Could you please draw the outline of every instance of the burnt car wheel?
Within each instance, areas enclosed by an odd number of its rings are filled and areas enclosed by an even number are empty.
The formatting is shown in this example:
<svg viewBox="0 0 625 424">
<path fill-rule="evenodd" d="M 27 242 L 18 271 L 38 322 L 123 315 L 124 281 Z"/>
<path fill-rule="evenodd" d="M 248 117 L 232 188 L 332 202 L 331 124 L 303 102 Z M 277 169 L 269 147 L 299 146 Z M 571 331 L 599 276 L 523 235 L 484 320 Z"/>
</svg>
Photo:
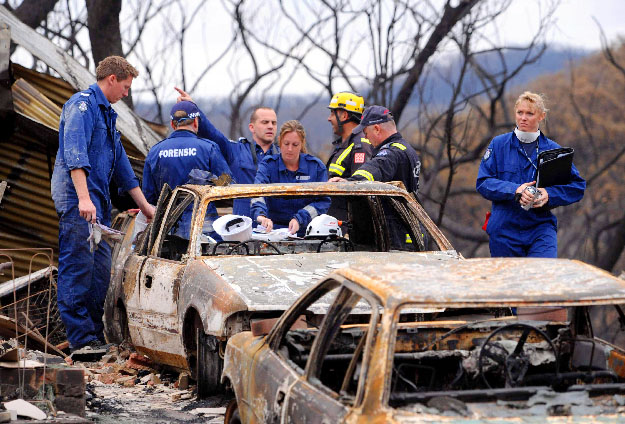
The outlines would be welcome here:
<svg viewBox="0 0 625 424">
<path fill-rule="evenodd" d="M 235 398 L 228 404 L 224 418 L 224 424 L 241 424 L 241 420 L 239 412 L 238 405 Z"/>
<path fill-rule="evenodd" d="M 220 354 L 220 340 L 214 336 L 205 334 L 200 327 L 197 331 L 197 353 L 196 357 L 197 387 L 198 398 L 204 398 L 213 395 L 223 393 L 225 389 L 220 380 L 223 369 L 223 360 Z"/>
<path fill-rule="evenodd" d="M 558 364 L 558 355 L 555 346 L 547 334 L 538 328 L 527 324 L 520 323 L 516 323 L 501 327 L 491 333 L 482 346 L 478 358 L 478 369 L 483 381 L 488 388 L 493 388 L 487 377 L 487 368 L 492 369 L 494 364 L 495 374 L 505 377 L 505 387 L 517 387 L 523 385 L 530 365 L 530 354 L 524 349 L 531 333 L 535 334 L 536 339 L 547 341 L 549 348 L 555 357 L 555 373 L 559 369 Z M 511 354 L 504 345 L 503 342 L 518 339 Z M 521 336 L 515 335 L 521 330 Z"/>
<path fill-rule="evenodd" d="M 213 395 L 225 392 L 225 386 L 220 381 L 223 368 L 223 360 L 220 354 L 221 341 L 214 336 L 205 334 L 201 319 L 198 313 L 194 310 L 190 310 L 185 319 L 185 323 L 183 333 L 184 343 L 192 378 L 196 379 L 197 385 L 197 394 L 198 398 L 204 398 Z"/>
<path fill-rule="evenodd" d="M 120 344 L 130 339 L 129 333 L 127 313 L 121 299 L 113 309 L 111 322 L 107 325 L 106 332 L 107 341 L 111 343 Z"/>
</svg>

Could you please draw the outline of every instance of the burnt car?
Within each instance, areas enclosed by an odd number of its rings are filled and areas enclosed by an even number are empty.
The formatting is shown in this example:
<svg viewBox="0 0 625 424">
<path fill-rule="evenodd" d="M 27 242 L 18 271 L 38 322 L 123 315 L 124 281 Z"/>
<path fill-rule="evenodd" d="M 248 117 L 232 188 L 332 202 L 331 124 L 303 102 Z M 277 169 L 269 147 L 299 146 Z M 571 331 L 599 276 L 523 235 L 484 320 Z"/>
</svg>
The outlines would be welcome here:
<svg viewBox="0 0 625 424">
<path fill-rule="evenodd" d="M 257 322 L 265 326 L 268 319 L 277 319 L 296 299 L 321 278 L 338 268 L 377 261 L 410 261 L 413 255 L 421 254 L 425 261 L 437 262 L 461 258 L 412 196 L 399 186 L 380 183 L 330 183 L 209 186 L 187 185 L 171 190 L 166 186 L 159 199 L 154 220 L 135 240 L 131 213 L 123 214 L 115 224 L 126 230 L 126 237 L 114 252 L 111 283 L 105 306 L 105 333 L 109 341 L 118 343 L 128 338 L 137 350 L 160 364 L 180 370 L 188 370 L 198 381 L 199 396 L 221 391 L 220 379 L 226 342 L 232 335 L 251 329 Z M 333 216 L 340 220 L 341 236 L 318 238 L 296 238 L 273 241 L 251 239 L 237 242 L 214 239 L 213 221 L 232 212 L 233 199 L 265 197 L 278 197 L 283 200 L 323 198 Z"/>
<path fill-rule="evenodd" d="M 558 259 L 496 258 L 430 262 L 416 252 L 412 261 L 353 267 L 338 270 L 310 289 L 276 322 L 267 335 L 246 331 L 233 336 L 227 343 L 223 381 L 233 388 L 236 398 L 227 408 L 225 423 L 266 423 L 311 422 L 320 423 L 459 422 L 625 422 L 625 315 L 620 305 L 625 303 L 625 282 L 601 270 L 578 261 Z"/>
</svg>

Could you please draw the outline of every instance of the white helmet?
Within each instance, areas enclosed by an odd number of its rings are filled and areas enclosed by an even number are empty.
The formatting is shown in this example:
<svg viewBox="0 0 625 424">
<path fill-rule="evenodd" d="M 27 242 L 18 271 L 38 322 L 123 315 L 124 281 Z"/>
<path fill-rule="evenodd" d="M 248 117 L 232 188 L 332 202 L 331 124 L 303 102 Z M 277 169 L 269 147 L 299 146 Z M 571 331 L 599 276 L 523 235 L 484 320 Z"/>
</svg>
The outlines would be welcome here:
<svg viewBox="0 0 625 424">
<path fill-rule="evenodd" d="M 316 238 L 314 237 L 324 238 L 330 236 L 342 237 L 342 231 L 340 227 L 340 221 L 333 217 L 326 214 L 322 214 L 312 219 L 307 228 L 305 237 L 310 238 Z"/>
<path fill-rule="evenodd" d="M 216 219 L 213 223 L 213 229 L 221 236 L 224 241 L 245 241 L 250 239 L 252 234 L 252 219 L 246 216 L 228 214 Z"/>
</svg>

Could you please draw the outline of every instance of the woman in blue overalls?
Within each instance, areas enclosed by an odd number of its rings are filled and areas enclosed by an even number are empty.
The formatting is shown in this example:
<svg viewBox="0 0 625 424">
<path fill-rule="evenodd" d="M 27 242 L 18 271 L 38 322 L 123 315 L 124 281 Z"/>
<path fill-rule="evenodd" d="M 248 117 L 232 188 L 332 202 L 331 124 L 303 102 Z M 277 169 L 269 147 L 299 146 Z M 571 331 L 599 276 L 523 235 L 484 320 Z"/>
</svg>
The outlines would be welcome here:
<svg viewBox="0 0 625 424">
<path fill-rule="evenodd" d="M 540 196 L 527 211 L 522 206 L 528 207 L 534 198 L 525 188 L 535 185 L 538 153 L 547 150 L 559 148 L 558 144 L 546 137 L 539 129 L 539 124 L 545 118 L 547 110 L 541 95 L 525 91 L 516 101 L 515 106 L 516 129 L 512 132 L 497 136 L 491 142 L 482 159 L 476 183 L 476 189 L 485 198 L 492 201 L 492 214 L 487 224 L 486 230 L 489 235 L 490 252 L 492 257 L 557 257 L 557 220 L 549 209 L 570 204 L 579 201 L 583 196 L 586 184 L 573 164 L 569 184 L 538 188 Z"/>
<path fill-rule="evenodd" d="M 324 182 L 328 180 L 327 168 L 318 158 L 306 153 L 306 135 L 302 124 L 296 120 L 291 120 L 284 123 L 280 130 L 279 138 L 280 154 L 266 156 L 259 165 L 254 184 L 281 183 L 297 183 Z M 330 199 L 326 197 L 290 197 L 261 197 L 252 199 L 251 206 L 252 219 L 270 231 L 274 228 L 288 228 L 290 233 L 302 236 L 309 222 L 315 217 L 326 212 L 330 205 Z"/>
</svg>

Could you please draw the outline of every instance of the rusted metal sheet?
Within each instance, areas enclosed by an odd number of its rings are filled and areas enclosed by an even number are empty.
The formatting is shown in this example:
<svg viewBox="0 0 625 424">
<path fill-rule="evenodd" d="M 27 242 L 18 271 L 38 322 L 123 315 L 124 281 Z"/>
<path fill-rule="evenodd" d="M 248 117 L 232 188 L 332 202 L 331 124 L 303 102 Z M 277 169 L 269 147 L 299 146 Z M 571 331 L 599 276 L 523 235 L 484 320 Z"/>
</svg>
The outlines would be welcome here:
<svg viewBox="0 0 625 424">
<path fill-rule="evenodd" d="M 408 302 L 420 305 L 437 305 L 446 307 L 499 306 L 503 304 L 523 306 L 565 306 L 569 305 L 625 303 L 625 282 L 600 269 L 576 260 L 531 258 L 487 258 L 456 261 L 442 261 L 435 264 L 420 263 L 416 261 L 392 265 L 382 263 L 378 265 L 337 271 L 340 275 L 359 282 L 387 301 L 392 297 L 398 302 Z"/>
<path fill-rule="evenodd" d="M 380 263 L 391 261 L 399 263 L 430 264 L 459 260 L 458 255 L 453 252 L 430 252 L 426 253 L 390 252 L 330 252 L 254 257 L 225 257 L 205 258 L 204 262 L 227 282 L 242 298 L 250 311 L 265 310 L 285 310 L 315 282 L 340 268 L 364 266 L 371 263 L 373 254 Z M 312 311 L 316 313 L 322 313 L 325 311 Z"/>
</svg>

